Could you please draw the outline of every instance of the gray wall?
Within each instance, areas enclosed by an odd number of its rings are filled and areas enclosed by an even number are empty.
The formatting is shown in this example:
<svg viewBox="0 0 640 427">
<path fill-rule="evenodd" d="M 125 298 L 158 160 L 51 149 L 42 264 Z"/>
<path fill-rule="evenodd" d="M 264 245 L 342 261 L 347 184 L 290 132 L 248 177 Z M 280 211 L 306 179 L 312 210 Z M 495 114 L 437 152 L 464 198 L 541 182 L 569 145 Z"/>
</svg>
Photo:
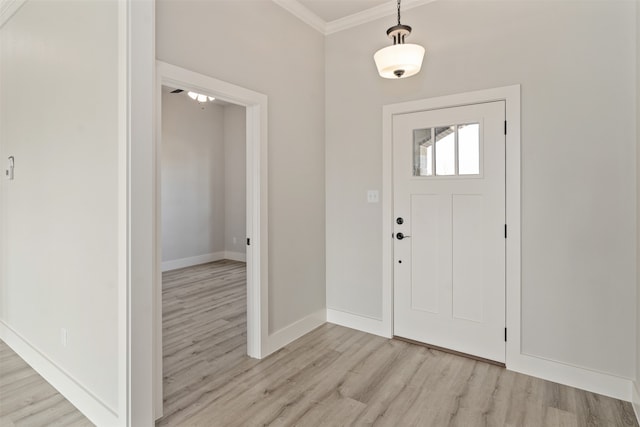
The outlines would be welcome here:
<svg viewBox="0 0 640 427">
<path fill-rule="evenodd" d="M 393 23 L 392 17 L 332 35 L 326 38 L 327 307 L 374 318 L 381 317 L 381 205 L 366 204 L 365 190 L 381 188 L 381 111 L 385 104 L 515 84 L 522 84 L 522 351 L 528 354 L 629 378 L 634 376 L 635 337 L 634 333 L 636 256 L 635 117 L 636 12 L 634 2 L 440 1 L 403 12 L 403 22 L 415 28 L 409 40 L 427 47 L 426 57 L 421 74 L 404 80 L 392 81 L 378 78 L 372 56 L 376 50 L 389 44 L 384 31 Z"/>
<path fill-rule="evenodd" d="M 0 320 L 48 360 L 115 413 L 119 410 L 118 380 L 120 376 L 119 361 L 124 349 L 119 346 L 118 288 L 121 284 L 120 268 L 126 264 L 125 253 L 118 250 L 126 234 L 126 222 L 118 222 L 125 209 L 126 192 L 119 190 L 121 147 L 119 113 L 120 101 L 118 39 L 118 6 L 116 2 L 32 2 L 25 3 L 0 31 L 0 149 L 3 167 L 7 156 L 14 155 L 16 160 L 15 181 L 1 180 L 2 241 L 0 295 Z M 61 328 L 68 330 L 67 346 L 62 345 Z M 47 366 L 40 365 L 62 383 L 66 382 Z"/>
<path fill-rule="evenodd" d="M 210 254 L 224 251 L 225 242 L 224 235 L 225 226 L 224 107 L 213 104 L 201 104 L 187 97 L 185 93 L 175 94 L 163 92 L 162 99 L 162 200 L 162 262 Z"/>
<path fill-rule="evenodd" d="M 156 5 L 157 59 L 268 95 L 268 145 L 269 289 L 269 330 L 273 332 L 325 307 L 325 219 L 324 186 L 325 176 L 324 151 L 324 37 L 272 2 L 266 1 L 218 1 L 212 2 L 159 0 Z"/>
<path fill-rule="evenodd" d="M 224 141 L 225 187 L 225 251 L 240 254 L 246 254 L 246 130 L 246 108 L 238 106 L 229 105 L 224 107 Z"/>
<path fill-rule="evenodd" d="M 172 261 L 194 258 L 190 264 L 196 264 L 226 257 L 226 253 L 233 252 L 236 259 L 245 254 L 245 223 L 246 213 L 245 162 L 246 128 L 244 107 L 211 103 L 201 104 L 189 98 L 186 93 L 174 94 L 163 91 L 162 98 L 162 245 L 163 263 L 171 267 Z M 203 260 L 207 255 L 215 255 L 215 258 Z M 188 265 L 181 262 L 180 267 Z"/>
</svg>

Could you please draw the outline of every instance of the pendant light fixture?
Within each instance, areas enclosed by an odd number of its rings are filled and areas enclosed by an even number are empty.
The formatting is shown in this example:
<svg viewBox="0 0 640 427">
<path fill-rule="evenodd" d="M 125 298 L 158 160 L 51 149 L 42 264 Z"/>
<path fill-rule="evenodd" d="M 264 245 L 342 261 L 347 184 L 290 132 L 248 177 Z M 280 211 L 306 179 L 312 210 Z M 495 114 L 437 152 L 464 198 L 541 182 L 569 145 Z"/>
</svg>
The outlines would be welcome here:
<svg viewBox="0 0 640 427">
<path fill-rule="evenodd" d="M 397 0 L 397 19 L 398 23 L 387 30 L 387 36 L 393 40 L 393 45 L 379 50 L 374 55 L 374 59 L 379 73 L 381 77 L 390 79 L 410 77 L 418 73 L 421 68 L 425 51 L 424 47 L 416 44 L 406 44 L 405 39 L 411 32 L 411 27 L 407 25 L 402 25 L 400 21 L 400 6 L 401 0 Z"/>
</svg>

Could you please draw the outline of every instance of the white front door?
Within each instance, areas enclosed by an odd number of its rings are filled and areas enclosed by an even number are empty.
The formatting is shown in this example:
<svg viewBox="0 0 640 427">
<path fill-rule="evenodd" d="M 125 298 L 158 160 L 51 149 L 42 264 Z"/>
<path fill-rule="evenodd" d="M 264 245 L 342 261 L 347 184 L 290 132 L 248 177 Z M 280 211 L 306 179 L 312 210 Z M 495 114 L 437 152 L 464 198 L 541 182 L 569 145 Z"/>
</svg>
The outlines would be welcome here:
<svg viewBox="0 0 640 427">
<path fill-rule="evenodd" d="M 394 232 L 394 335 L 500 362 L 505 362 L 505 163 L 505 102 L 494 102 L 395 115 L 393 125 Z"/>
</svg>

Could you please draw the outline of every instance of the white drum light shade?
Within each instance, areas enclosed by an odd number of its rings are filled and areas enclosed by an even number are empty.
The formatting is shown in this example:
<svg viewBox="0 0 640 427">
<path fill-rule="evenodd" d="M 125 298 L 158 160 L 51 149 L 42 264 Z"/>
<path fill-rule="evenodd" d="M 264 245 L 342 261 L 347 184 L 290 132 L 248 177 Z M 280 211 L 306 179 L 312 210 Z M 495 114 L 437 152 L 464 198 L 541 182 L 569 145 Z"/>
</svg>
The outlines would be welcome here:
<svg viewBox="0 0 640 427">
<path fill-rule="evenodd" d="M 405 44 L 406 37 L 410 35 L 412 30 L 410 26 L 401 24 L 401 0 L 397 0 L 397 24 L 389 28 L 386 33 L 389 38 L 393 40 L 393 45 L 379 50 L 374 55 L 374 59 L 378 72 L 381 77 L 389 79 L 410 77 L 420 72 L 423 60 L 425 54 L 425 50 L 422 46 L 414 44 Z"/>
<path fill-rule="evenodd" d="M 420 72 L 425 52 L 424 47 L 414 44 L 396 44 L 379 50 L 374 55 L 374 59 L 380 76 L 384 78 L 392 79 L 409 77 Z M 398 73 L 401 69 L 405 72 Z"/>
</svg>

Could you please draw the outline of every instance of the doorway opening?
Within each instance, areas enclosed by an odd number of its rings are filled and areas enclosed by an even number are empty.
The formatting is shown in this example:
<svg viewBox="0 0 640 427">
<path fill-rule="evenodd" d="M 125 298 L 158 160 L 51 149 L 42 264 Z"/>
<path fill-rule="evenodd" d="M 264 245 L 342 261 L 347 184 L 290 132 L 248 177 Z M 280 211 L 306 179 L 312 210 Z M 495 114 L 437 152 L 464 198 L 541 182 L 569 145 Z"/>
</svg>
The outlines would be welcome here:
<svg viewBox="0 0 640 427">
<path fill-rule="evenodd" d="M 209 97 L 200 102 L 188 95 L 193 93 L 163 85 L 162 90 L 161 204 L 162 234 L 162 271 L 165 272 L 224 259 L 242 262 L 246 262 L 246 161 L 246 111 L 245 107 Z"/>
<path fill-rule="evenodd" d="M 236 307 L 246 311 L 246 354 L 259 359 L 265 354 L 264 344 L 267 333 L 267 247 L 267 96 L 169 64 L 158 61 L 156 87 L 156 216 L 154 324 L 154 399 L 156 420 L 163 415 L 163 271 L 210 262 L 200 267 L 184 270 L 196 276 L 224 277 L 223 283 L 217 286 L 231 286 Z M 163 127 L 163 108 L 170 104 L 178 111 L 188 109 L 203 112 L 204 120 Z M 223 132 L 212 130 L 212 135 L 203 136 L 206 127 L 216 121 L 222 125 Z M 190 146 L 185 145 L 179 135 L 170 135 L 176 127 L 182 128 L 181 132 L 193 140 Z M 200 93 L 202 102 L 185 96 L 188 92 Z M 216 193 L 231 204 L 213 203 Z M 233 330 L 241 335 L 244 322 Z M 210 190 L 205 195 L 198 187 Z M 224 227 L 228 216 L 230 227 Z M 222 141 L 210 143 L 212 138 Z M 173 117 L 183 122 L 188 119 Z"/>
</svg>

